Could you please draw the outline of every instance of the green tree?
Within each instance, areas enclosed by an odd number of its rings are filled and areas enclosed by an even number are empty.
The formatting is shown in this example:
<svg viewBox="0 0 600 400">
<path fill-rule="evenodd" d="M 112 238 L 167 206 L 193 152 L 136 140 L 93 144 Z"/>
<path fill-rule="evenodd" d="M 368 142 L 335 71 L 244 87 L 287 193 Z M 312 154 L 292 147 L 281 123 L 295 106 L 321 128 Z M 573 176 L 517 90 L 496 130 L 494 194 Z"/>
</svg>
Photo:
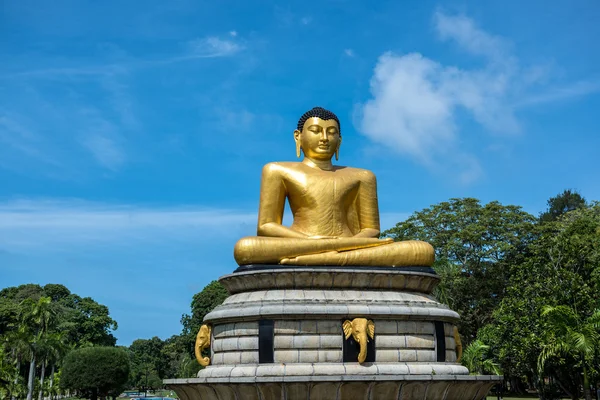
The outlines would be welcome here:
<svg viewBox="0 0 600 400">
<path fill-rule="evenodd" d="M 106 347 L 98 346 L 78 349 L 72 351 L 65 357 L 61 373 L 61 385 L 63 388 L 76 390 L 86 398 L 95 400 L 99 397 L 105 397 L 111 395 L 116 398 L 116 395 L 123 389 L 128 378 L 130 367 L 129 358 L 125 350 L 114 347 Z"/>
<path fill-rule="evenodd" d="M 503 370 L 505 378 L 511 382 L 511 387 L 523 390 L 519 383 L 520 377 L 526 377 L 527 381 L 542 391 L 544 383 L 538 368 L 538 356 L 543 351 L 547 338 L 546 318 L 543 314 L 544 306 L 566 305 L 576 311 L 582 320 L 593 313 L 600 301 L 600 206 L 595 202 L 586 207 L 570 211 L 557 220 L 538 225 L 536 239 L 524 250 L 522 259 L 510 266 L 511 272 L 506 294 L 494 312 L 492 322 L 480 331 L 478 337 L 491 347 L 492 352 Z M 578 360 L 564 356 L 561 360 L 555 358 L 548 360 L 549 365 L 545 370 L 546 375 L 565 392 L 576 398 L 580 382 Z"/>
<path fill-rule="evenodd" d="M 548 207 L 546 211 L 540 214 L 540 221 L 545 222 L 556 221 L 561 216 L 567 213 L 567 212 L 586 207 L 586 200 L 576 191 L 568 189 L 554 197 L 551 197 L 547 202 Z"/>
<path fill-rule="evenodd" d="M 23 305 L 21 321 L 24 326 L 28 328 L 31 335 L 30 350 L 30 365 L 28 383 L 28 389 L 27 400 L 32 400 L 34 388 L 34 382 L 37 358 L 40 351 L 39 346 L 44 337 L 52 327 L 56 319 L 56 310 L 52 305 L 50 297 L 41 297 L 36 301 L 29 299 L 23 300 Z"/>
<path fill-rule="evenodd" d="M 470 373 L 474 375 L 491 374 L 499 375 L 501 373 L 499 367 L 489 356 L 489 351 L 490 347 L 486 345 L 480 340 L 475 340 L 467 346 L 463 352 L 461 360 L 461 364 L 469 369 Z"/>
<path fill-rule="evenodd" d="M 549 359 L 559 356 L 572 356 L 580 360 L 583 373 L 583 387 L 585 399 L 591 400 L 590 383 L 588 372 L 594 360 L 595 354 L 600 345 L 600 309 L 596 309 L 590 316 L 584 319 L 572 308 L 565 306 L 547 306 L 543 308 L 542 315 L 545 319 L 545 341 L 538 359 L 539 370 L 543 371 Z"/>
<path fill-rule="evenodd" d="M 414 214 L 388 231 L 383 232 L 383 236 L 390 237 L 397 241 L 413 239 L 423 240 L 432 244 L 436 253 L 434 268 L 443 279 L 435 294 L 461 315 L 460 330 L 467 344 L 474 340 L 478 330 L 490 321 L 492 312 L 504 297 L 509 276 L 509 266 L 520 259 L 524 250 L 533 239 L 536 219 L 517 206 L 506 206 L 494 201 L 482 206 L 476 198 L 456 198 L 429 207 Z"/>
<path fill-rule="evenodd" d="M 184 336 L 187 344 L 187 350 L 192 356 L 194 353 L 193 346 L 195 342 L 195 337 L 200 327 L 205 316 L 216 307 L 221 304 L 228 296 L 226 289 L 217 281 L 211 281 L 201 292 L 194 294 L 191 305 L 191 315 L 183 314 L 181 321 L 183 328 L 182 335 Z"/>
</svg>

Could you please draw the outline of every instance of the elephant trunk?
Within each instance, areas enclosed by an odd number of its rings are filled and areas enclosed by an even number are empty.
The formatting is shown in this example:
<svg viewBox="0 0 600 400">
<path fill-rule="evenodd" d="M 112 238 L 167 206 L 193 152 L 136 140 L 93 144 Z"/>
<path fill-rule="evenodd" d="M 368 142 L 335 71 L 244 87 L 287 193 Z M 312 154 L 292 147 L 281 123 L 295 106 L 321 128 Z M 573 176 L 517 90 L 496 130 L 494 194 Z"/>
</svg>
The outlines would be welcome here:
<svg viewBox="0 0 600 400">
<path fill-rule="evenodd" d="M 359 340 L 358 340 L 360 347 L 360 351 L 358 357 L 358 362 L 362 364 L 366 359 L 367 353 L 367 338 L 366 334 L 362 336 L 361 336 Z"/>
</svg>

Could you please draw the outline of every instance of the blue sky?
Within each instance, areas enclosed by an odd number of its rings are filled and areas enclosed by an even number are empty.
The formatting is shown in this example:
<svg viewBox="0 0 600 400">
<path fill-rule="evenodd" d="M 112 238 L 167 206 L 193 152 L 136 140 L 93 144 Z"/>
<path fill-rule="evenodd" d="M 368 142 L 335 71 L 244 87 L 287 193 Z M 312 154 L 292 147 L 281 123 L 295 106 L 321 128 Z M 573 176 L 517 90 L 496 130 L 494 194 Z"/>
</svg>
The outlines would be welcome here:
<svg viewBox="0 0 600 400">
<path fill-rule="evenodd" d="M 254 234 L 261 165 L 271 161 L 295 159 L 292 133 L 299 115 L 315 105 L 336 111 L 343 125 L 340 164 L 372 169 L 378 177 L 382 228 L 389 228 L 413 212 L 452 197 L 469 197 L 520 205 L 535 215 L 544 209 L 546 200 L 566 188 L 578 189 L 587 199 L 600 199 L 598 152 L 600 148 L 600 4 L 596 1 L 386 1 L 208 2 L 188 1 L 100 2 L 76 0 L 47 2 L 23 0 L 3 2 L 0 11 L 0 287 L 29 283 L 63 283 L 74 292 L 106 304 L 119 325 L 116 335 L 125 346 L 136 338 L 167 337 L 180 332 L 179 316 L 189 311 L 191 296 L 212 280 L 236 268 L 231 251 L 238 237 Z"/>
</svg>

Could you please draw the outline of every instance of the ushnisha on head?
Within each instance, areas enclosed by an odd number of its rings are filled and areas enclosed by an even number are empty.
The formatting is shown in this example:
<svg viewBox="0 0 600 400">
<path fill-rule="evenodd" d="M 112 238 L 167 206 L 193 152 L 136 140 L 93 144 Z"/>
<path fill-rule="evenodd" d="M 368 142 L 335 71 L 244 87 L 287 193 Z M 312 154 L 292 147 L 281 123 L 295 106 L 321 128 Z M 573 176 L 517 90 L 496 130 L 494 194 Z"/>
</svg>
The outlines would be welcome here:
<svg viewBox="0 0 600 400">
<path fill-rule="evenodd" d="M 341 143 L 341 135 L 339 119 L 335 114 L 321 107 L 315 107 L 302 115 L 298 122 L 297 128 L 294 132 L 294 139 L 296 143 L 296 154 L 298 158 L 301 156 L 301 150 L 308 159 L 321 161 L 330 160 L 335 155 L 337 161 L 339 158 L 339 150 Z"/>
</svg>

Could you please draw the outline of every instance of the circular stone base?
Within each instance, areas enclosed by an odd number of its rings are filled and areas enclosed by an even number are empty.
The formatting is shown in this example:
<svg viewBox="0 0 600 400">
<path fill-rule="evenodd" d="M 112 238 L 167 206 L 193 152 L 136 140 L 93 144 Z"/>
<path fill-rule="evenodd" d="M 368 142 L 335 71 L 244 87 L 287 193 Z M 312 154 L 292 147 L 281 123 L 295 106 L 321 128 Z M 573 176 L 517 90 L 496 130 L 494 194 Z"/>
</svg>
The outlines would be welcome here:
<svg viewBox="0 0 600 400">
<path fill-rule="evenodd" d="M 241 365 L 234 367 L 222 367 L 210 368 L 200 371 L 198 378 L 165 380 L 167 387 L 176 391 L 181 400 L 232 400 L 236 399 L 253 400 L 338 400 L 367 399 L 384 400 L 388 399 L 403 400 L 482 400 L 492 386 L 502 381 L 502 376 L 476 376 L 465 374 L 464 367 L 457 365 L 398 364 L 373 363 L 364 365 L 352 364 L 301 364 Z"/>
</svg>

